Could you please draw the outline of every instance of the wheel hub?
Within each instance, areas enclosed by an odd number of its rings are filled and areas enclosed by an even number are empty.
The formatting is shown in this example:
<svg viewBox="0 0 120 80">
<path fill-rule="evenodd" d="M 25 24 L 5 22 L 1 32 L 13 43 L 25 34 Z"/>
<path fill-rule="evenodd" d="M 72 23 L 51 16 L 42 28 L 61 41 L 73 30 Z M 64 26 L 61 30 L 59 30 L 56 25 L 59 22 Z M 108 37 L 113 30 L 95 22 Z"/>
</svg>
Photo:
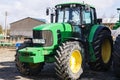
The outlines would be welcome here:
<svg viewBox="0 0 120 80">
<path fill-rule="evenodd" d="M 74 50 L 71 55 L 70 60 L 69 64 L 70 62 L 70 68 L 73 73 L 77 73 L 81 68 L 82 62 L 82 57 L 80 51 L 76 50 Z"/>
<path fill-rule="evenodd" d="M 111 55 L 111 45 L 109 40 L 107 39 L 105 39 L 102 45 L 102 59 L 104 63 L 108 63 L 110 59 Z"/>
</svg>

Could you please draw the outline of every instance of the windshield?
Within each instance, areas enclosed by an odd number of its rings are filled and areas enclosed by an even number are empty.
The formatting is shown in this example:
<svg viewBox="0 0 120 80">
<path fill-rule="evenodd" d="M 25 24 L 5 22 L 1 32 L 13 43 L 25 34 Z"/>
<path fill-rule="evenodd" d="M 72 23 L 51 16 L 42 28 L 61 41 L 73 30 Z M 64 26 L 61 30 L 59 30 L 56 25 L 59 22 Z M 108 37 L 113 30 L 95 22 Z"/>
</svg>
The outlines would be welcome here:
<svg viewBox="0 0 120 80">
<path fill-rule="evenodd" d="M 59 23 L 64 22 L 71 22 L 75 25 L 80 25 L 80 8 L 78 7 L 76 8 L 67 8 L 59 9 L 57 10 L 58 16 L 57 20 L 58 18 L 57 22 L 61 22 Z"/>
</svg>

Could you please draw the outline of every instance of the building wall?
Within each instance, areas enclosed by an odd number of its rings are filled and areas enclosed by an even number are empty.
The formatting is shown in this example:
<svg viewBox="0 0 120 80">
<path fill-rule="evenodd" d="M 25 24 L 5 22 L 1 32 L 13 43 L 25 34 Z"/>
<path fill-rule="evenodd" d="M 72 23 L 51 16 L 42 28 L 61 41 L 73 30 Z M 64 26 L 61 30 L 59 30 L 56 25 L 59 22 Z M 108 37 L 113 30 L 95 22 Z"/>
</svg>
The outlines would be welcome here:
<svg viewBox="0 0 120 80">
<path fill-rule="evenodd" d="M 14 36 L 19 35 L 28 36 L 32 36 L 32 28 L 41 24 L 44 24 L 44 22 L 33 19 L 28 17 L 28 18 L 23 19 L 19 21 L 15 22 L 11 24 L 10 33 L 10 35 Z"/>
<path fill-rule="evenodd" d="M 114 23 L 104 23 L 102 24 L 110 28 L 111 29 L 113 29 L 113 26 L 116 24 Z"/>
</svg>

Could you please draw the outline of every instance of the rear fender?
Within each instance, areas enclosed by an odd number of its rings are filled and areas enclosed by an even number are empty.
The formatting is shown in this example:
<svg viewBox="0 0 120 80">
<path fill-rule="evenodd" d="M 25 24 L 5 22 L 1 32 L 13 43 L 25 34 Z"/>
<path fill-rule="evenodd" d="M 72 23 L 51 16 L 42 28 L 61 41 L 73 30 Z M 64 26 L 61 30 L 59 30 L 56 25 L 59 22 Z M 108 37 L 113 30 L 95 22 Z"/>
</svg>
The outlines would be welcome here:
<svg viewBox="0 0 120 80">
<path fill-rule="evenodd" d="M 94 41 L 97 37 L 97 36 L 99 33 L 100 32 L 103 30 L 105 30 L 109 32 L 110 35 L 111 33 L 110 29 L 104 26 L 99 26 L 95 32 L 94 39 L 93 39 Z"/>
<path fill-rule="evenodd" d="M 95 56 L 92 42 L 95 40 L 96 40 L 97 36 L 99 33 L 100 32 L 103 30 L 106 30 L 110 32 L 111 35 L 111 33 L 110 29 L 104 26 L 98 25 L 94 25 L 91 29 L 90 33 L 88 37 L 89 49 L 90 58 L 91 62 L 92 62 L 96 61 L 96 57 Z"/>
</svg>

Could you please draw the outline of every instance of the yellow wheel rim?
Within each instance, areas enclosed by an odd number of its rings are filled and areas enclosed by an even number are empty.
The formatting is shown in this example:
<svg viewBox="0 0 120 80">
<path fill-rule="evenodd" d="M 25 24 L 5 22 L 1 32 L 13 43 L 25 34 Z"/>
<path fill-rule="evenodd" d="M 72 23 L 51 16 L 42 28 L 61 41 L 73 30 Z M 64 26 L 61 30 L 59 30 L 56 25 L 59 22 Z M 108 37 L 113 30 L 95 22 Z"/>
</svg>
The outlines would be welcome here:
<svg viewBox="0 0 120 80">
<path fill-rule="evenodd" d="M 39 66 L 38 62 L 37 64 L 33 63 L 29 63 L 30 68 L 36 69 L 35 68 L 39 67 Z"/>
<path fill-rule="evenodd" d="M 111 44 L 109 40 L 107 39 L 106 38 L 102 44 L 102 59 L 104 63 L 108 63 L 110 59 L 111 55 Z"/>
<path fill-rule="evenodd" d="M 69 62 L 71 71 L 74 73 L 80 72 L 78 71 L 81 69 L 82 61 L 82 57 L 80 51 L 76 50 L 74 50 L 71 55 Z"/>
</svg>

